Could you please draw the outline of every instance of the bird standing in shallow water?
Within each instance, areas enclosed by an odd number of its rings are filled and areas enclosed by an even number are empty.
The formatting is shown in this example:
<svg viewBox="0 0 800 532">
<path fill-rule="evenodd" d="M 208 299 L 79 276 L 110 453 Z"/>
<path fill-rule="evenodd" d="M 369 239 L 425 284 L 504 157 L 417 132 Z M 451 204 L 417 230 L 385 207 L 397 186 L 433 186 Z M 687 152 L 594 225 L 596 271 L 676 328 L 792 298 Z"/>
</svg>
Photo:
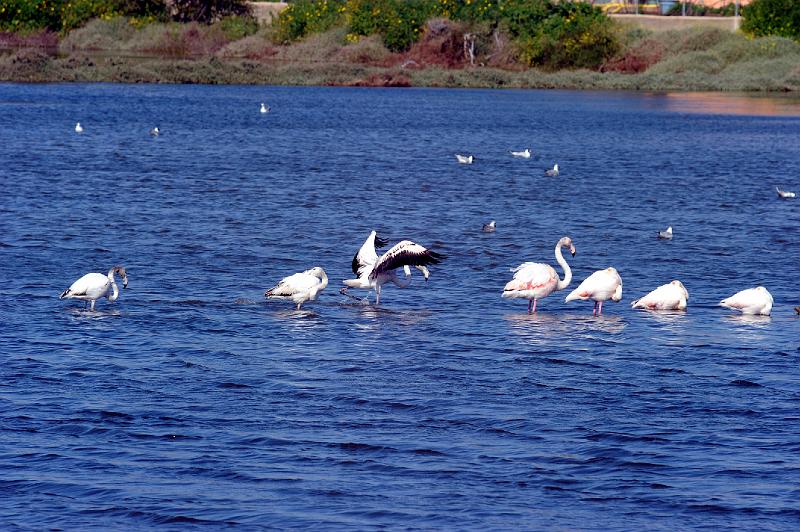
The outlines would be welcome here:
<svg viewBox="0 0 800 532">
<path fill-rule="evenodd" d="M 686 310 L 689 297 L 688 292 L 683 284 L 677 280 L 673 280 L 672 282 L 661 286 L 652 291 L 643 297 L 632 302 L 631 307 L 650 310 Z"/>
<path fill-rule="evenodd" d="M 572 272 L 561 252 L 562 247 L 567 248 L 574 258 L 576 251 L 570 237 L 563 237 L 557 243 L 555 249 L 555 255 L 557 262 L 562 268 L 564 272 L 564 280 L 559 280 L 558 274 L 552 266 L 542 263 L 526 262 L 511 270 L 515 273 L 513 279 L 504 286 L 502 297 L 507 298 L 518 298 L 529 299 L 528 313 L 535 313 L 538 300 L 547 296 L 553 292 L 567 287 L 572 280 Z"/>
<path fill-rule="evenodd" d="M 610 299 L 618 303 L 622 298 L 622 280 L 615 268 L 610 267 L 596 272 L 595 272 L 586 279 L 564 299 L 566 303 L 575 300 L 591 300 L 595 301 L 593 315 L 602 315 L 602 303 Z"/>
<path fill-rule="evenodd" d="M 96 300 L 106 296 L 109 302 L 113 302 L 119 297 L 119 291 L 115 281 L 114 273 L 121 275 L 123 283 L 123 288 L 127 288 L 128 280 L 125 267 L 120 266 L 113 266 L 106 275 L 99 273 L 88 273 L 76 281 L 66 290 L 60 295 L 59 299 L 80 299 L 85 301 L 87 305 L 91 303 L 90 311 L 94 311 Z M 113 292 L 109 295 L 109 289 Z"/>
<path fill-rule="evenodd" d="M 297 306 L 297 310 L 300 310 L 302 304 L 307 301 L 316 299 L 318 295 L 328 284 L 328 278 L 324 270 L 319 266 L 284 278 L 274 287 L 265 292 L 265 298 L 291 299 Z"/>
<path fill-rule="evenodd" d="M 721 301 L 720 306 L 739 311 L 746 315 L 762 315 L 769 316 L 773 305 L 773 297 L 765 287 L 759 285 L 759 287 L 743 290 Z"/>
<path fill-rule="evenodd" d="M 375 250 L 377 244 L 378 248 L 385 246 L 387 242 L 377 237 L 376 231 L 372 231 L 353 259 L 351 267 L 353 272 L 358 278 L 343 281 L 346 287 L 341 291 L 345 296 L 348 288 L 374 289 L 376 293 L 376 305 L 380 303 L 381 286 L 389 281 L 401 288 L 409 287 L 411 273 L 410 266 L 413 266 L 422 272 L 425 280 L 428 280 L 430 273 L 426 266 L 433 264 L 438 264 L 445 256 L 427 249 L 420 245 L 408 240 L 401 241 L 390 249 L 379 258 Z M 404 271 L 408 281 L 402 282 L 394 271 L 401 266 Z"/>
</svg>

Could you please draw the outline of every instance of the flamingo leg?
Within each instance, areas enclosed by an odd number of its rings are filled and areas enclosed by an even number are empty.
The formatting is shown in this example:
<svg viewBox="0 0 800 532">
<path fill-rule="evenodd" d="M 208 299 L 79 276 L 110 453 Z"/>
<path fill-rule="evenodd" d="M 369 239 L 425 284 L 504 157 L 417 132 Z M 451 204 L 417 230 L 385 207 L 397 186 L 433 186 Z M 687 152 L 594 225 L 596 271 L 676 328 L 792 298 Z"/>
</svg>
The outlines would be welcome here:
<svg viewBox="0 0 800 532">
<path fill-rule="evenodd" d="M 376 306 L 379 305 L 380 301 L 380 295 L 381 289 L 380 285 L 377 285 L 375 291 L 376 289 Z"/>
<path fill-rule="evenodd" d="M 602 313 L 602 306 L 603 302 L 601 301 L 599 302 L 598 315 L 601 315 Z"/>
<path fill-rule="evenodd" d="M 535 298 L 533 301 L 533 307 L 532 312 L 535 313 L 536 313 L 537 300 Z"/>
<path fill-rule="evenodd" d="M 94 309 L 96 300 L 92 300 L 91 303 L 90 311 L 92 311 L 93 313 Z"/>
<path fill-rule="evenodd" d="M 594 305 L 593 316 L 597 316 L 597 309 L 598 303 L 595 301 Z"/>
<path fill-rule="evenodd" d="M 532 298 L 530 301 L 529 299 L 528 313 L 531 314 L 532 312 L 532 308 L 533 302 Z"/>
</svg>

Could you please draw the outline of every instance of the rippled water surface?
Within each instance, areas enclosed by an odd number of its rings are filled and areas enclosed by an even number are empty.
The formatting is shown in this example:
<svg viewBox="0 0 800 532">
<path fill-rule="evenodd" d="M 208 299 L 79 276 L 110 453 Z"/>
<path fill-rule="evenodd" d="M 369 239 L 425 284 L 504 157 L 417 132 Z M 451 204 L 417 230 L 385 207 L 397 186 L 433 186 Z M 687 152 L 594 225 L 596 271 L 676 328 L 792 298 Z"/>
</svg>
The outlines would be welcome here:
<svg viewBox="0 0 800 532">
<path fill-rule="evenodd" d="M 335 529 L 682 529 L 700 527 L 792 530 L 800 526 L 800 323 L 792 307 L 800 305 L 799 200 L 778 200 L 775 185 L 800 193 L 800 105 L 784 100 L 773 106 L 755 98 L 751 115 L 736 98 L 614 93 L 103 85 L 0 85 L 0 523 L 4 529 L 148 529 L 155 525 Z M 564 291 L 540 301 L 538 315 L 528 316 L 525 302 L 499 298 L 511 268 L 526 260 L 554 263 L 553 245 L 566 234 L 575 240 L 574 285 L 595 270 L 614 265 L 624 280 L 624 299 L 593 319 L 589 302 L 564 303 Z M 417 272 L 410 288 L 385 287 L 380 308 L 338 294 L 353 255 L 372 229 L 394 242 L 407 237 L 447 255 L 425 284 Z M 114 263 L 126 265 L 131 283 L 115 304 L 100 301 L 94 314 L 57 295 L 87 271 L 106 272 Z M 289 303 L 263 300 L 263 292 L 282 277 L 319 265 L 331 276 L 329 289 L 298 312 Z M 689 312 L 656 314 L 631 310 L 629 301 L 672 279 L 680 279 L 690 292 Z M 745 319 L 715 305 L 720 299 L 757 284 L 766 286 L 776 299 L 772 317 Z M 656 230 L 674 226 L 673 241 L 657 241 Z M 457 165 L 456 152 L 476 155 L 472 166 Z M 533 150 L 531 160 L 513 159 L 508 150 Z M 557 162 L 563 173 L 547 179 L 542 171 Z M 496 218 L 497 233 L 481 233 L 481 224 Z M 267 116 L 257 112 L 262 100 L 274 108 Z M 154 125 L 164 133 L 156 139 L 147 134 Z"/>
</svg>

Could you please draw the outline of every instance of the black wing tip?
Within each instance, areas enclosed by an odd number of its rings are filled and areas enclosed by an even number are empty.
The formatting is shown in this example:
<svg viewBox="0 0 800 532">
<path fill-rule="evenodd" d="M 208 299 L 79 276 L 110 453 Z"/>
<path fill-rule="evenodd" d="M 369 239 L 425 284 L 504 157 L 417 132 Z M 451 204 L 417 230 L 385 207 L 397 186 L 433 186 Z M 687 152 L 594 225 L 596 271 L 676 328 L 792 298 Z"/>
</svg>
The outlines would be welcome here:
<svg viewBox="0 0 800 532">
<path fill-rule="evenodd" d="M 429 259 L 431 264 L 437 264 L 448 257 L 445 255 L 434 251 L 428 250 L 426 254 Z"/>
<path fill-rule="evenodd" d="M 380 248 L 384 247 L 388 244 L 388 240 L 380 238 L 377 234 L 376 234 L 374 243 L 376 248 Z"/>
</svg>

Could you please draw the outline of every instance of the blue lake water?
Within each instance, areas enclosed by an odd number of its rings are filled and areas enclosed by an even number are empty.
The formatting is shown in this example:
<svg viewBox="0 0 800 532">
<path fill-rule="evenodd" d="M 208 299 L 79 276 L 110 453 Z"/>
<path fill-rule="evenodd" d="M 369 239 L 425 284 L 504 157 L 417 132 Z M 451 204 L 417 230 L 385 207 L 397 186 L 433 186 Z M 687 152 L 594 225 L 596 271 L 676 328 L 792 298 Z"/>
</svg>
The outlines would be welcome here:
<svg viewBox="0 0 800 532">
<path fill-rule="evenodd" d="M 797 529 L 800 523 L 800 323 L 792 308 L 800 304 L 800 200 L 778 200 L 774 186 L 800 192 L 800 105 L 797 100 L 725 96 L 539 91 L 2 84 L 0 96 L 0 525 L 4 529 L 149 529 L 156 525 L 336 529 L 685 529 L 690 528 Z M 538 315 L 528 315 L 526 302 L 499 298 L 512 268 L 524 261 L 555 263 L 553 247 L 566 234 L 576 243 L 573 286 L 597 269 L 616 266 L 624 282 L 623 302 L 605 304 L 603 317 L 593 318 L 591 302 L 564 303 L 564 291 L 540 301 Z M 416 271 L 410 288 L 385 287 L 379 309 L 338 294 L 353 255 L 373 228 L 392 242 L 408 238 L 447 255 L 425 284 Z M 114 305 L 101 299 L 94 314 L 57 296 L 84 272 L 105 272 L 116 263 L 127 266 L 130 284 Z M 332 280 L 327 290 L 297 313 L 289 303 L 264 300 L 263 293 L 282 277 L 322 265 Z M 631 310 L 630 301 L 675 278 L 691 293 L 688 312 L 657 314 Z M 743 318 L 716 305 L 723 298 L 760 284 L 776 299 L 771 318 Z M 472 166 L 457 165 L 456 152 L 476 155 Z M 674 240 L 657 241 L 656 232 L 671 224 Z M 531 160 L 512 159 L 507 151 L 529 148 Z M 481 224 L 496 218 L 497 233 L 481 233 Z M 542 176 L 554 162 L 562 169 L 558 179 Z M 273 107 L 267 116 L 257 112 L 262 101 Z"/>
</svg>

